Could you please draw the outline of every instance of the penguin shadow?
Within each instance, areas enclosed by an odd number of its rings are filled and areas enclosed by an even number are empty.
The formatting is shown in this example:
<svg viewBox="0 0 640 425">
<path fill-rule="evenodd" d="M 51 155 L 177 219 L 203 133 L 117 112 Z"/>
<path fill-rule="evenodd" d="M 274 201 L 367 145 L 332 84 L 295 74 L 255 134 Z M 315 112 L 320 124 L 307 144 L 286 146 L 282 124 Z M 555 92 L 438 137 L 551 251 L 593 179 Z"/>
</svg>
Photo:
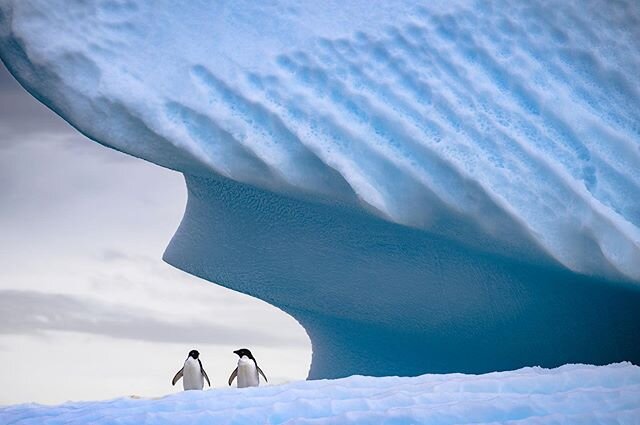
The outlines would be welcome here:
<svg viewBox="0 0 640 425">
<path fill-rule="evenodd" d="M 235 379 L 238 388 L 256 387 L 260 385 L 260 374 L 267 384 L 268 380 L 262 369 L 258 366 L 257 361 L 249 349 L 245 348 L 241 348 L 232 352 L 238 356 L 237 366 L 233 371 L 227 381 L 230 387 Z M 204 390 L 204 380 L 211 388 L 211 383 L 199 357 L 200 353 L 196 350 L 191 350 L 188 355 L 182 368 L 176 373 L 171 382 L 174 387 L 181 378 L 184 391 L 193 390 Z"/>
</svg>

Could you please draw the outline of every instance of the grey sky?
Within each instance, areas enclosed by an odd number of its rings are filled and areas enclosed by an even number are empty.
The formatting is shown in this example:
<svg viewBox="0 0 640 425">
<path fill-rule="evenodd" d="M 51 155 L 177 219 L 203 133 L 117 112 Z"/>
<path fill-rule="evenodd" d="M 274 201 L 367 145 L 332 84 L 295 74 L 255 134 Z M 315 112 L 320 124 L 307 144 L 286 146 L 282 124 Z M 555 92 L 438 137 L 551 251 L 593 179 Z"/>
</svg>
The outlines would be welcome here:
<svg viewBox="0 0 640 425">
<path fill-rule="evenodd" d="M 10 143 L 16 143 L 19 138 L 29 134 L 47 133 L 52 134 L 67 134 L 71 132 L 67 124 L 25 92 L 7 71 L 3 64 L 0 64 L 0 123 L 0 134 L 2 138 L 0 149 L 7 148 Z"/>
<path fill-rule="evenodd" d="M 161 255 L 181 219 L 186 199 L 185 183 L 179 174 L 124 155 L 87 140 L 20 88 L 4 67 L 0 65 L 0 374 L 7 385 L 0 386 L 0 404 L 36 401 L 54 404 L 69 399 L 98 399 L 129 395 L 156 396 L 179 390 L 168 383 L 190 349 L 198 347 L 214 386 L 223 386 L 236 361 L 231 351 L 244 345 L 252 348 L 273 383 L 305 378 L 312 352 L 305 331 L 290 317 L 268 304 L 188 275 L 161 262 Z"/>
</svg>

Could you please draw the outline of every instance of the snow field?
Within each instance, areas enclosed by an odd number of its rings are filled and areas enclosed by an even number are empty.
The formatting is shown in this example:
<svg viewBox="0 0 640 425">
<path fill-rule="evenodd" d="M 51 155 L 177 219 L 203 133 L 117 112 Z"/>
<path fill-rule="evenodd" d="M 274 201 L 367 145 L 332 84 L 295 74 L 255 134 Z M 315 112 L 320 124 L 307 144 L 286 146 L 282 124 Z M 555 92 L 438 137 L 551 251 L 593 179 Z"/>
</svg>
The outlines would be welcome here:
<svg viewBox="0 0 640 425">
<path fill-rule="evenodd" d="M 225 388 L 202 391 L 190 391 L 155 399 L 124 398 L 99 402 L 71 402 L 59 406 L 21 405 L 0 408 L 0 422 L 7 425 L 48 424 L 81 424 L 85 425 L 128 424 L 290 424 L 479 424 L 640 424 L 640 368 L 625 362 L 607 366 L 567 365 L 554 369 L 531 368 L 480 375 L 449 374 L 445 375 L 425 375 L 411 378 L 391 377 L 378 378 L 357 376 L 335 380 L 310 381 L 237 390 Z"/>
</svg>

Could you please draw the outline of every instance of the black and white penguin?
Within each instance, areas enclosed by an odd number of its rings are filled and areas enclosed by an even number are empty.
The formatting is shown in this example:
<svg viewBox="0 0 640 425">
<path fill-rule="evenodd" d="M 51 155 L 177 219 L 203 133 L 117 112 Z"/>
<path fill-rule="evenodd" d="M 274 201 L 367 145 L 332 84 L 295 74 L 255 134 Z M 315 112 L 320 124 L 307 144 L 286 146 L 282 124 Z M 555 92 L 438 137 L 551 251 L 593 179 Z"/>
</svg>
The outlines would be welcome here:
<svg viewBox="0 0 640 425">
<path fill-rule="evenodd" d="M 197 350 L 192 350 L 185 361 L 183 368 L 177 372 L 172 381 L 172 385 L 175 385 L 180 378 L 183 378 L 183 386 L 184 390 L 202 390 L 204 386 L 204 380 L 206 379 L 208 385 L 211 386 L 208 376 L 203 367 Z"/>
<path fill-rule="evenodd" d="M 259 374 L 261 374 L 266 383 L 268 381 L 264 373 L 257 364 L 257 362 L 252 354 L 248 349 L 243 348 L 233 352 L 239 356 L 238 365 L 229 378 L 228 384 L 231 385 L 234 379 L 237 377 L 237 387 L 240 388 L 259 386 Z"/>
</svg>

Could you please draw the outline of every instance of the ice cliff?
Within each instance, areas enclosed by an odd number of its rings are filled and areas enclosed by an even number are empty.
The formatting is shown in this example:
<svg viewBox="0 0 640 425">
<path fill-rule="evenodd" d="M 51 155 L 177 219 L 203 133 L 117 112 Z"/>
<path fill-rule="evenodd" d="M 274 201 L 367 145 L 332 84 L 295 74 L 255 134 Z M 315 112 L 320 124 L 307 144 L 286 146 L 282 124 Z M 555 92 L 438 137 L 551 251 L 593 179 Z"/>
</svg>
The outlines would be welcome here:
<svg viewBox="0 0 640 425">
<path fill-rule="evenodd" d="M 189 196 L 185 216 L 164 257 L 171 264 L 216 283 L 264 299 L 296 317 L 307 330 L 313 345 L 312 378 L 367 374 L 415 374 L 452 371 L 478 372 L 532 365 L 553 366 L 567 362 L 603 363 L 640 358 L 640 267 L 640 4 L 636 1 L 410 1 L 376 2 L 351 0 L 312 2 L 189 1 L 179 5 L 172 1 L 0 0 L 0 57 L 27 90 L 96 142 L 185 173 Z"/>
<path fill-rule="evenodd" d="M 100 402 L 67 403 L 59 406 L 46 406 L 31 404 L 0 408 L 0 421 L 14 425 L 45 424 L 86 425 L 117 424 L 121 425 L 158 424 L 229 425 L 236 424 L 339 425 L 358 424 L 438 424 L 442 425 L 453 424 L 567 424 L 576 425 L 599 424 L 636 425 L 640 416 L 640 368 L 626 363 L 603 367 L 568 365 L 552 370 L 533 368 L 474 376 L 461 374 L 443 375 L 427 375 L 410 378 L 387 377 L 379 378 L 357 376 L 333 381 L 300 382 L 279 386 L 242 389 L 221 389 L 185 392 L 157 399 L 124 398 Z"/>
</svg>

